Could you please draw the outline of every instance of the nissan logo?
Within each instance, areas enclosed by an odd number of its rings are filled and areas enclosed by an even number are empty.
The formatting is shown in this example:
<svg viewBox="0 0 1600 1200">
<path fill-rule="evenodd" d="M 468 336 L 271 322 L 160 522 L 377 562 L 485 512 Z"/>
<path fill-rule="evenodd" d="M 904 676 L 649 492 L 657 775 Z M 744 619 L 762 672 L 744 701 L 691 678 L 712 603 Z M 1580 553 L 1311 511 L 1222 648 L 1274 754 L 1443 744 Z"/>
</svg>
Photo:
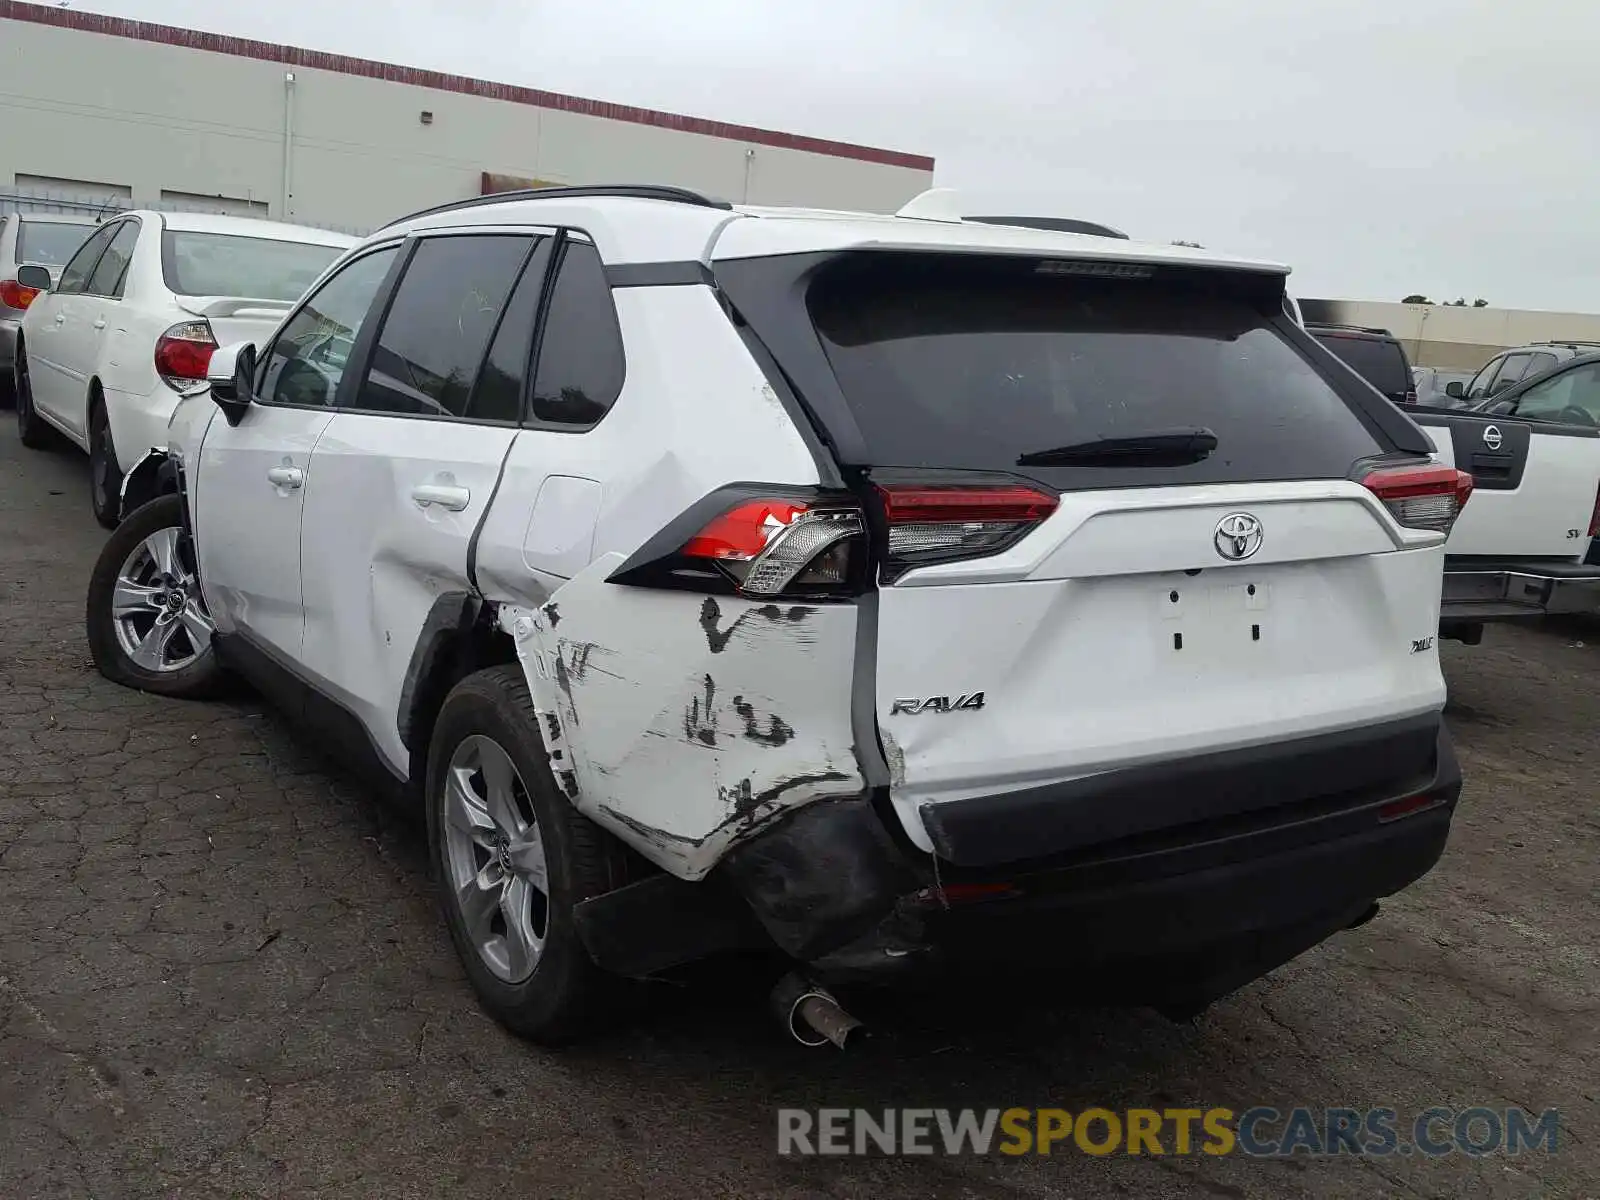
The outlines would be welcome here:
<svg viewBox="0 0 1600 1200">
<path fill-rule="evenodd" d="M 1226 515 L 1217 523 L 1214 536 L 1214 545 L 1219 555 L 1225 559 L 1239 561 L 1251 557 L 1260 549 L 1263 539 L 1263 529 L 1260 521 L 1252 515 L 1244 512 L 1234 512 Z"/>
<path fill-rule="evenodd" d="M 1496 425 L 1490 424 L 1483 429 L 1482 439 L 1486 447 L 1492 451 L 1499 450 L 1503 443 L 1503 435 Z"/>
</svg>

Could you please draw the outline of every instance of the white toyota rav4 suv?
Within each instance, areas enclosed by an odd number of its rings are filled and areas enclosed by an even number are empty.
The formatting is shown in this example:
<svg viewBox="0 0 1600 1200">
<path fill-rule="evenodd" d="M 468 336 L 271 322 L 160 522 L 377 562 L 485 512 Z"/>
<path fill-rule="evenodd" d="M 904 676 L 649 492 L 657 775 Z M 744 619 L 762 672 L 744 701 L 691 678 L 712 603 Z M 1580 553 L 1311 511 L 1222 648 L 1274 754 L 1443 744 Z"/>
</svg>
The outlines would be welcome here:
<svg viewBox="0 0 1600 1200">
<path fill-rule="evenodd" d="M 1074 993 L 1193 1010 L 1365 918 L 1439 859 L 1460 788 L 1436 647 L 1443 545 L 1471 478 L 1432 462 L 1420 430 L 1331 359 L 1284 311 L 1285 269 L 1177 247 L 949 220 L 734 207 L 673 188 L 563 188 L 467 201 L 410 217 L 371 236 L 327 272 L 262 350 L 228 346 L 213 356 L 211 394 L 182 401 L 165 448 L 132 468 L 126 518 L 103 552 L 88 593 L 88 638 L 107 677 L 154 693 L 199 696 L 236 671 L 424 807 L 447 924 L 483 1004 L 509 1027 L 546 1042 L 575 1037 L 623 984 L 731 949 L 766 948 L 789 961 L 787 1016 L 839 1033 L 823 987 L 968 969 L 1050 971 Z"/>
</svg>

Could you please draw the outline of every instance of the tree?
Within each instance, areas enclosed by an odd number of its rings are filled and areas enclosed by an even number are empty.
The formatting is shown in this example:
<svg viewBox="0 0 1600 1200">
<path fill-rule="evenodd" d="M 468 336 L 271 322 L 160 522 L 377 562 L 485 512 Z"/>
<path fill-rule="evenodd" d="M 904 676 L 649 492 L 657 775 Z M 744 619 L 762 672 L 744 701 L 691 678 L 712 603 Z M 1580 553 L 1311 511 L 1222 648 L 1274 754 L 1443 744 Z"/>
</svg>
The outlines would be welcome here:
<svg viewBox="0 0 1600 1200">
<path fill-rule="evenodd" d="M 1403 298 L 1402 303 L 1407 304 L 1415 304 L 1430 305 L 1434 303 L 1424 295 L 1414 293 Z"/>
<path fill-rule="evenodd" d="M 1474 300 L 1472 307 L 1477 308 L 1484 308 L 1488 307 L 1488 303 L 1486 299 L 1480 297 Z"/>
<path fill-rule="evenodd" d="M 1459 298 L 1455 301 L 1451 302 L 1446 302 L 1446 306 L 1459 307 L 1466 307 L 1468 302 L 1463 298 Z"/>
</svg>

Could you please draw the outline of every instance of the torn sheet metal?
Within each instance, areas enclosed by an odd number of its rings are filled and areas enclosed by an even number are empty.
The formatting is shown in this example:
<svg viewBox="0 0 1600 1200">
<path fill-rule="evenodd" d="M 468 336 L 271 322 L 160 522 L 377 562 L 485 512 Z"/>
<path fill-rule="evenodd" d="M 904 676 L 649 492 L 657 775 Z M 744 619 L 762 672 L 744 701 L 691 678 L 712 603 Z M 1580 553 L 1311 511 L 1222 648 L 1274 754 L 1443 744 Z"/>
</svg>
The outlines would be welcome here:
<svg viewBox="0 0 1600 1200">
<path fill-rule="evenodd" d="M 855 755 L 850 716 L 856 613 L 854 606 L 777 603 L 613 585 L 605 581 L 623 558 L 609 554 L 563 586 L 539 609 L 501 606 L 501 623 L 516 641 L 557 779 L 578 808 L 680 879 L 701 879 L 731 846 L 777 815 L 822 798 L 859 795 L 865 786 Z"/>
</svg>

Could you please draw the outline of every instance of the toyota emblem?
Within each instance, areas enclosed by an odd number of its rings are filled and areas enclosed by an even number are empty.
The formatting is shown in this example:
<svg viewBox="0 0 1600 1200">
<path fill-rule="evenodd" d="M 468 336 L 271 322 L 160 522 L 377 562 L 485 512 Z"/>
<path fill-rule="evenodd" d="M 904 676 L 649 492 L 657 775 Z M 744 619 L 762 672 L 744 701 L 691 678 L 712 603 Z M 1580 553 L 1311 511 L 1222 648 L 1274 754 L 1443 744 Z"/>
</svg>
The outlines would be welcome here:
<svg viewBox="0 0 1600 1200">
<path fill-rule="evenodd" d="M 1503 445 L 1503 435 L 1496 425 L 1490 424 L 1483 429 L 1482 439 L 1486 447 L 1492 451 L 1497 451 Z"/>
<path fill-rule="evenodd" d="M 1217 523 L 1214 536 L 1214 545 L 1220 556 L 1227 560 L 1240 561 L 1251 557 L 1260 549 L 1263 539 L 1263 529 L 1260 521 L 1252 515 L 1244 512 L 1234 512 L 1226 515 Z"/>
</svg>

